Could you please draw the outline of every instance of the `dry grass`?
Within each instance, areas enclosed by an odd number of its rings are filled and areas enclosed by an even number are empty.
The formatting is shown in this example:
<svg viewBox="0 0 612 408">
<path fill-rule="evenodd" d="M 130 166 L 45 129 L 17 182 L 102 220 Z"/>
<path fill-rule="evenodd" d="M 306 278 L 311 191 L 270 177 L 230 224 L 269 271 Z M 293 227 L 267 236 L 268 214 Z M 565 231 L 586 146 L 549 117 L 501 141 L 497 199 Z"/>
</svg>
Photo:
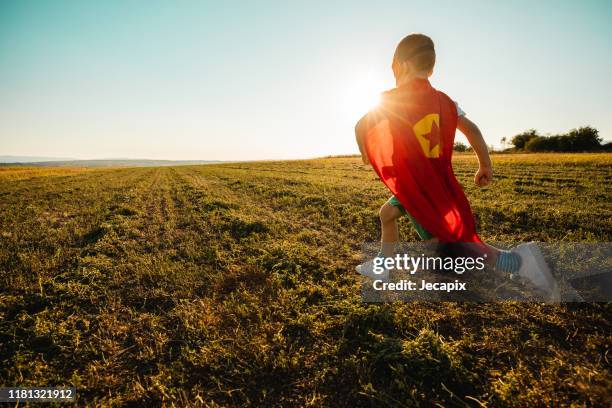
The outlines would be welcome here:
<svg viewBox="0 0 612 408">
<path fill-rule="evenodd" d="M 541 304 L 396 303 L 383 305 L 363 305 L 354 268 L 363 242 L 378 239 L 377 210 L 388 194 L 372 172 L 350 157 L 290 162 L 245 163 L 202 166 L 100 170 L 58 169 L 0 170 L 0 385 L 76 385 L 81 405 L 113 405 L 404 406 L 427 405 L 460 406 L 606 406 L 610 404 L 610 308 L 608 304 L 545 305 Z M 473 205 L 483 237 L 489 240 L 610 241 L 612 237 L 611 197 L 612 155 L 495 155 L 496 184 L 480 191 L 469 182 L 476 167 L 473 157 L 457 155 L 456 172 Z M 401 228 L 405 239 L 417 239 L 406 221 Z"/>
</svg>

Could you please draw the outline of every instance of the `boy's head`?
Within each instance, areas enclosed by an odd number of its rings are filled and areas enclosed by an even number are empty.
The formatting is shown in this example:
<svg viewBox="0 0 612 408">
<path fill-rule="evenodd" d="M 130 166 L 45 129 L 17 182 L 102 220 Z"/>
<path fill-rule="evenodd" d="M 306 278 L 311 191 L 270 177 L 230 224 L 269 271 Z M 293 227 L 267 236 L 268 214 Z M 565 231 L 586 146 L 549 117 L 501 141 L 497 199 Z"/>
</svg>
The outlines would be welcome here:
<svg viewBox="0 0 612 408">
<path fill-rule="evenodd" d="M 401 40 L 397 46 L 393 60 L 392 69 L 397 82 L 399 82 L 404 78 L 415 77 L 426 78 L 432 75 L 436 57 L 433 41 L 428 36 L 421 34 L 410 34 Z"/>
</svg>

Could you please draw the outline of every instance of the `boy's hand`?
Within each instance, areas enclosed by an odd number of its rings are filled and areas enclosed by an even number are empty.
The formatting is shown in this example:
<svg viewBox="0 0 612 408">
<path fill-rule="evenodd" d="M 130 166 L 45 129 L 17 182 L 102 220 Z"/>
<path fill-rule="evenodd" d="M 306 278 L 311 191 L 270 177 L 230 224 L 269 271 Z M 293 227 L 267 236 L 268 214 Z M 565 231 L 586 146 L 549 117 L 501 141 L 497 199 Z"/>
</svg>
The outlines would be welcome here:
<svg viewBox="0 0 612 408">
<path fill-rule="evenodd" d="M 493 171 L 487 145 L 478 127 L 470 120 L 464 116 L 460 116 L 458 119 L 457 128 L 465 135 L 477 156 L 480 164 L 479 169 L 476 173 L 474 179 L 475 184 L 480 187 L 483 187 L 489 184 L 492 180 L 493 176 Z"/>
<path fill-rule="evenodd" d="M 487 185 L 492 181 L 493 177 L 493 171 L 492 167 L 485 167 L 481 166 L 478 170 L 475 175 L 474 181 L 477 186 L 482 187 L 486 186 Z"/>
</svg>

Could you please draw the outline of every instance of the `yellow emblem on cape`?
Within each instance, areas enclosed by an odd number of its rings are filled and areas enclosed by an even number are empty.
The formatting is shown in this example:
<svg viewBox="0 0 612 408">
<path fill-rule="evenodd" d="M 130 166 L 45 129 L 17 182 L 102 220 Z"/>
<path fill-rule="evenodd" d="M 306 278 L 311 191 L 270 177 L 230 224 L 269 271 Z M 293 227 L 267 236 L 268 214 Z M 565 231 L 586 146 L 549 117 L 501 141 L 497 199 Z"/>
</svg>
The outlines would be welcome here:
<svg viewBox="0 0 612 408">
<path fill-rule="evenodd" d="M 432 113 L 425 116 L 416 123 L 413 127 L 413 131 L 422 148 L 425 156 L 429 158 L 439 158 L 440 154 L 440 141 L 439 118 L 439 114 L 435 113 Z"/>
</svg>

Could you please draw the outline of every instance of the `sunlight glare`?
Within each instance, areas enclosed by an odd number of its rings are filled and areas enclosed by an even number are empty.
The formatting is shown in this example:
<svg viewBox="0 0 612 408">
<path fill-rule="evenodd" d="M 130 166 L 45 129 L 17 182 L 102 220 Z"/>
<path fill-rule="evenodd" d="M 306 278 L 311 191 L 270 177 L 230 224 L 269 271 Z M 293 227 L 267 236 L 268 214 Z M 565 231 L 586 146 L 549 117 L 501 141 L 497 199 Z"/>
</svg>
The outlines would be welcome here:
<svg viewBox="0 0 612 408">
<path fill-rule="evenodd" d="M 342 98 L 341 103 L 343 114 L 357 120 L 374 107 L 380 102 L 380 94 L 384 91 L 390 89 L 391 85 L 385 80 L 385 76 L 379 73 L 373 72 L 360 72 L 348 77 L 342 90 Z"/>
</svg>

